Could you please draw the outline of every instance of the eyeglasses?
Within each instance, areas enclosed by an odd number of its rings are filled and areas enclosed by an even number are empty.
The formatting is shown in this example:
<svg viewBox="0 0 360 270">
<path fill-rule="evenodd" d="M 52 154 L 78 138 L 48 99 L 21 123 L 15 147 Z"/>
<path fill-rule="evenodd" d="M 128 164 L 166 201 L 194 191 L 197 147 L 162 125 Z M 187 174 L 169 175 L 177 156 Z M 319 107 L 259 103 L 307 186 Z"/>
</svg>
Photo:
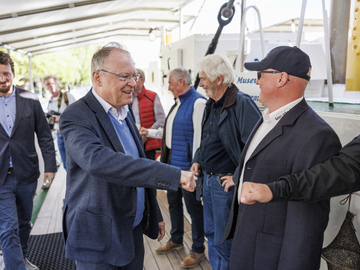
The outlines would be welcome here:
<svg viewBox="0 0 360 270">
<path fill-rule="evenodd" d="M 100 71 L 104 71 L 103 72 L 109 73 L 118 77 L 122 80 L 120 81 L 130 81 L 132 78 L 136 83 L 139 80 L 140 76 L 140 74 L 129 75 L 123 76 L 125 75 L 119 75 L 102 69 L 98 70 Z"/>
<path fill-rule="evenodd" d="M 262 73 L 268 73 L 270 74 L 283 73 L 279 71 L 258 71 L 257 74 L 257 80 L 260 80 L 261 76 L 262 78 Z M 287 80 L 290 81 L 290 79 Z"/>
</svg>

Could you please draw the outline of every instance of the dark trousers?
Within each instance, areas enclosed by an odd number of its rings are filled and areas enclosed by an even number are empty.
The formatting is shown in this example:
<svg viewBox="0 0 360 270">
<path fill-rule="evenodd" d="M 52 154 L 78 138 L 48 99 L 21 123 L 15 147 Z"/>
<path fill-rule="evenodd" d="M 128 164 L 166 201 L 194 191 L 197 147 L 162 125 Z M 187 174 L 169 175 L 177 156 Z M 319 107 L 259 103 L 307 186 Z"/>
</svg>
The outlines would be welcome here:
<svg viewBox="0 0 360 270">
<path fill-rule="evenodd" d="M 133 260 L 128 264 L 124 266 L 120 267 L 107 264 L 96 264 L 79 261 L 77 259 L 76 264 L 77 270 L 141 270 L 143 269 L 144 259 L 144 250 L 143 237 L 143 233 L 141 225 L 139 225 L 134 228 L 133 233 L 134 242 L 135 248 L 135 256 Z"/>
<path fill-rule="evenodd" d="M 167 191 L 167 196 L 169 205 L 169 209 L 171 221 L 171 230 L 170 232 L 171 236 L 170 240 L 177 244 L 183 243 L 184 225 L 183 206 L 182 201 L 182 197 L 184 197 L 185 204 L 192 221 L 192 241 L 193 239 L 192 250 L 198 253 L 203 253 L 205 249 L 204 244 L 204 229 L 203 208 L 201 202 L 196 200 L 196 192 L 189 192 L 180 188 L 176 191 Z"/>
<path fill-rule="evenodd" d="M 147 159 L 155 160 L 156 152 L 155 148 L 154 150 L 148 150 L 150 151 L 145 150 L 145 154 Z"/>
<path fill-rule="evenodd" d="M 64 169 L 67 170 L 66 163 L 66 151 L 65 146 L 64 139 L 62 134 L 58 132 L 57 135 L 58 148 L 60 153 Z"/>
<path fill-rule="evenodd" d="M 37 181 L 29 184 L 28 183 L 24 184 L 17 181 L 15 173 L 7 175 L 4 185 L 0 189 L 0 240 L 3 253 L 4 262 L 7 269 L 25 269 L 24 259 L 27 255 L 28 241 L 31 229 L 31 220 L 33 205 L 33 199 L 37 185 Z"/>
</svg>

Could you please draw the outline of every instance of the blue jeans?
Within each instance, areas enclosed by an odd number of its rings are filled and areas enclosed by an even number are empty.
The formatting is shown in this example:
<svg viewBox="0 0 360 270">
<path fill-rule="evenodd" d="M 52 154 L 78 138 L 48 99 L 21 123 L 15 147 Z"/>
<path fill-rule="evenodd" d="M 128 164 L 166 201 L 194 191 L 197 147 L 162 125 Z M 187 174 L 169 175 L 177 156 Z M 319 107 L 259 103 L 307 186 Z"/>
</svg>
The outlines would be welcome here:
<svg viewBox="0 0 360 270">
<path fill-rule="evenodd" d="M 31 224 L 31 220 L 33 205 L 33 199 L 37 185 L 36 181 L 30 184 L 26 183 L 26 184 L 18 182 L 14 173 L 7 175 L 4 185 L 0 189 L 0 238 L 4 261 L 6 269 L 17 270 L 25 270 L 24 258 L 26 258 L 28 247 L 28 241 L 32 225 Z"/>
<path fill-rule="evenodd" d="M 62 134 L 58 132 L 57 135 L 58 148 L 60 152 L 61 157 L 64 169 L 66 170 L 67 169 L 66 164 L 66 153 L 64 139 Z"/>
<path fill-rule="evenodd" d="M 204 174 L 203 181 L 203 203 L 204 213 L 205 235 L 208 240 L 208 248 L 210 263 L 213 270 L 225 270 L 229 269 L 229 262 L 232 239 L 225 241 L 221 246 L 222 239 L 229 216 L 234 192 L 234 186 L 229 189 L 228 193 L 224 192 L 224 187 L 219 184 L 218 177 L 217 175 L 209 175 L 205 172 L 202 173 Z"/>
<path fill-rule="evenodd" d="M 75 262 L 76 264 L 77 270 L 142 270 L 144 266 L 144 254 L 143 233 L 142 229 L 141 224 L 134 228 L 133 233 L 135 248 L 135 256 L 133 260 L 128 264 L 124 266 L 120 267 L 107 264 L 99 264 L 89 263 L 81 261 L 76 260 Z"/>
<path fill-rule="evenodd" d="M 203 208 L 201 202 L 196 200 L 196 192 L 189 192 L 179 187 L 177 191 L 172 191 L 168 190 L 167 195 L 169 206 L 169 210 L 171 222 L 171 230 L 170 232 L 171 236 L 170 240 L 175 243 L 179 244 L 183 243 L 184 225 L 184 219 L 182 197 L 184 197 L 185 204 L 191 218 L 192 236 L 193 243 L 192 244 L 192 250 L 197 253 L 203 253 L 205 249 L 204 244 L 204 229 Z"/>
</svg>

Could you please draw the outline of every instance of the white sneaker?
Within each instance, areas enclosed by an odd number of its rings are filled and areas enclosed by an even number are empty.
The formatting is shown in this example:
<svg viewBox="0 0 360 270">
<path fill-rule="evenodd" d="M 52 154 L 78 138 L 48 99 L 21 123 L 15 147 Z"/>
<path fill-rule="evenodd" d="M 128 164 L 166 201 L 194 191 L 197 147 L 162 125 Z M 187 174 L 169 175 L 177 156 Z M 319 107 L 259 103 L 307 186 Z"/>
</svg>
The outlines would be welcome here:
<svg viewBox="0 0 360 270">
<path fill-rule="evenodd" d="M 39 268 L 31 263 L 27 258 L 24 260 L 26 270 L 39 270 Z"/>
</svg>

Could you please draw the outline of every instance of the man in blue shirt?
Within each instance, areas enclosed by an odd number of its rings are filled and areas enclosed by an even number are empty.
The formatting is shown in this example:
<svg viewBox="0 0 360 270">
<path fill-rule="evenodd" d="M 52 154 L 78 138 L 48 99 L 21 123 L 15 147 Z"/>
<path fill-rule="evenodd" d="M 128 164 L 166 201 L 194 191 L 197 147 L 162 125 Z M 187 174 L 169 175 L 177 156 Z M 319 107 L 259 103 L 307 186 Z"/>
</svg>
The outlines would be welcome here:
<svg viewBox="0 0 360 270">
<path fill-rule="evenodd" d="M 7 269 L 25 270 L 38 268 L 30 263 L 27 258 L 28 241 L 31 229 L 31 220 L 33 204 L 33 199 L 37 185 L 37 180 L 40 174 L 38 160 L 34 142 L 36 133 L 38 141 L 45 163 L 45 170 L 44 181 L 46 187 L 50 186 L 55 174 L 56 169 L 55 152 L 51 133 L 40 103 L 35 94 L 28 92 L 13 85 L 14 71 L 14 64 L 8 54 L 0 52 L 0 165 L 0 239 L 3 252 L 4 262 Z"/>
</svg>

